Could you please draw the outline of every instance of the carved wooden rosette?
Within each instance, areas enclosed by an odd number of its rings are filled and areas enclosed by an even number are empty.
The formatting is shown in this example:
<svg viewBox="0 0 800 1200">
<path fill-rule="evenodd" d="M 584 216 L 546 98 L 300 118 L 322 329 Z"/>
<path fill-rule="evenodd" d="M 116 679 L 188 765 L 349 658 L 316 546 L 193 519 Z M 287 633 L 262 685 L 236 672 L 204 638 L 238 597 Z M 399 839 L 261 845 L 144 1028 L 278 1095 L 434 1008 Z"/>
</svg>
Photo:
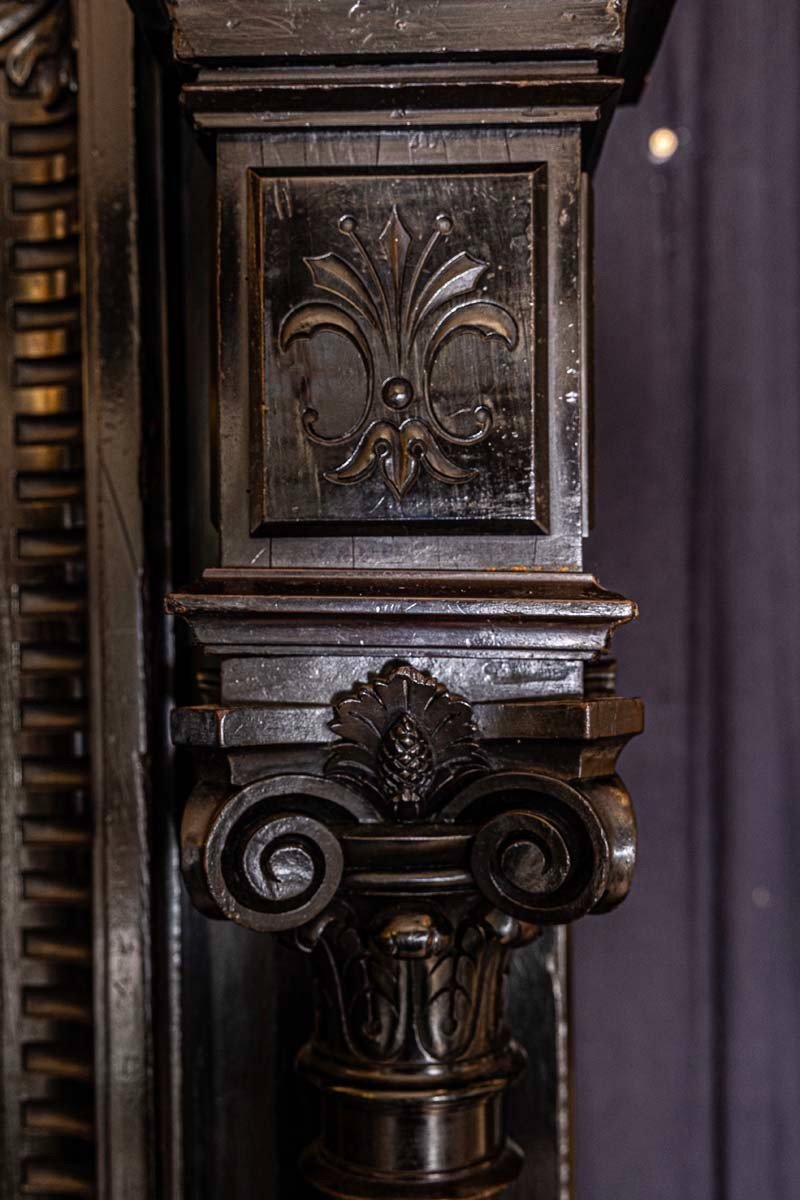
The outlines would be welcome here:
<svg viewBox="0 0 800 1200">
<path fill-rule="evenodd" d="M 485 1197 L 505 1189 L 519 1171 L 521 1153 L 505 1134 L 504 1095 L 525 1062 L 504 1021 L 508 952 L 536 937 L 541 926 L 608 909 L 626 896 L 634 864 L 635 830 L 630 800 L 614 771 L 617 754 L 642 724 L 639 703 L 615 699 L 540 701 L 523 714 L 497 712 L 493 740 L 481 739 L 470 705 L 427 673 L 395 664 L 338 700 L 332 725 L 337 741 L 310 756 L 306 773 L 287 773 L 276 763 L 242 788 L 219 781 L 199 783 L 186 808 L 183 831 L 184 873 L 198 907 L 256 931 L 291 932 L 294 944 L 310 956 L 314 969 L 316 1026 L 299 1064 L 323 1095 L 322 1134 L 302 1163 L 308 1178 L 330 1196 L 369 1197 Z M 222 723 L 210 741 L 202 710 L 182 710 L 174 718 L 176 740 L 234 750 Z M 241 769 L 229 762 L 224 774 L 237 776 Z"/>
</svg>

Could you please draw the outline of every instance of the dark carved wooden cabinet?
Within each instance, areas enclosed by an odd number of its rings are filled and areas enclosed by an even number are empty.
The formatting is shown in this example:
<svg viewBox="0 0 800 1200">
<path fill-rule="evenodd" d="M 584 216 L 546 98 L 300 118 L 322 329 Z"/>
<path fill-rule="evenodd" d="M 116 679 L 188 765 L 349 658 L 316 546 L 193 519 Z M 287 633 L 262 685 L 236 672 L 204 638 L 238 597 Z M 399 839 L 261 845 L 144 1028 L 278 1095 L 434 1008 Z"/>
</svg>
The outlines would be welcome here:
<svg viewBox="0 0 800 1200">
<path fill-rule="evenodd" d="M 671 5 L 620 0 L 407 0 L 171 0 L 76 0 L 1 0 L 3 230 L 2 589 L 3 1196 L 286 1200 L 296 1197 L 565 1200 L 572 1194 L 568 925 L 618 905 L 631 886 L 636 824 L 616 759 L 642 727 L 641 701 L 616 696 L 609 637 L 636 609 L 582 570 L 592 505 L 592 172 L 614 104 L 639 92 Z"/>
</svg>

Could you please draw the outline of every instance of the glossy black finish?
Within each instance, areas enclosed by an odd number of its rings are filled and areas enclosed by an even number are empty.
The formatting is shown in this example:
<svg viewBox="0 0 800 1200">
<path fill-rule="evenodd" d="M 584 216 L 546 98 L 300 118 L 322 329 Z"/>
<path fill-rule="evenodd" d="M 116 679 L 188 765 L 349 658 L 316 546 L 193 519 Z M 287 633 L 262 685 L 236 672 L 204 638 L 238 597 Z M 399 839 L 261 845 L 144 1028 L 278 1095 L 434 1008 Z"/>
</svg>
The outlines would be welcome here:
<svg viewBox="0 0 800 1200">
<path fill-rule="evenodd" d="M 85 516 L 86 425 L 82 413 L 80 247 L 75 237 L 79 195 L 78 122 L 70 15 L 66 3 L 0 5 L 0 132 L 2 136 L 0 231 L 3 247 L 0 282 L 4 305 L 0 331 L 0 756 L 0 976 L 2 980 L 0 1193 L 5 1198 L 53 1193 L 91 1194 L 96 1181 L 96 1151 L 93 984 L 100 975 L 92 950 L 94 792 L 88 704 L 90 694 L 88 576 L 89 548 Z"/>
<path fill-rule="evenodd" d="M 345 1196 L 564 1198 L 570 1175 L 566 933 L 558 923 L 617 904 L 631 881 L 634 823 L 615 759 L 642 722 L 639 704 L 593 693 L 593 661 L 635 607 L 582 572 L 581 541 L 591 517 L 591 207 L 588 177 L 614 104 L 653 52 L 642 1 L 629 7 L 640 50 L 623 43 L 627 5 L 583 0 L 504 6 L 413 3 L 405 14 L 330 0 L 328 11 L 244 0 L 134 3 L 145 41 L 122 3 L 0 2 L 7 156 L 3 226 L 12 257 L 7 325 L 9 417 L 0 446 L 7 498 L 2 746 L 16 765 L 2 813 L 4 1193 L 243 1200 L 308 1196 L 295 1162 L 318 1190 Z M 160 605 L 173 571 L 200 582 L 172 600 L 208 659 L 177 638 L 175 741 L 194 747 L 197 785 L 184 816 L 183 863 L 196 901 L 230 925 L 206 926 L 178 897 L 174 760 L 165 742 L 175 648 Z M 293 938 L 311 960 L 318 993 L 347 995 L 345 1009 L 311 1003 L 302 956 L 273 940 L 239 934 L 236 924 Z M 302 1069 L 321 1096 L 321 1127 L 290 1062 L 314 1025 Z M 178 761 L 177 794 L 189 793 L 188 763 Z"/>
<path fill-rule="evenodd" d="M 505 1148 L 502 1095 L 510 1078 L 500 997 L 489 1013 L 460 980 L 463 943 L 480 929 L 492 962 L 495 919 L 540 927 L 611 907 L 626 894 L 633 863 L 634 832 L 629 800 L 614 773 L 617 754 L 642 721 L 634 702 L 584 699 L 583 667 L 635 611 L 629 600 L 605 592 L 581 571 L 581 539 L 590 524 L 591 208 L 587 167 L 624 80 L 601 74 L 622 48 L 622 9 L 529 10 L 538 40 L 526 63 L 427 60 L 428 9 L 407 30 L 418 59 L 401 65 L 387 52 L 379 70 L 362 45 L 332 70 L 319 60 L 343 54 L 337 17 L 312 32 L 301 13 L 267 44 L 258 34 L 271 15 L 244 2 L 222 27 L 214 5 L 168 6 L 178 57 L 198 68 L 183 94 L 194 121 L 216 146 L 216 409 L 212 415 L 221 565 L 169 600 L 216 668 L 206 702 L 175 713 L 173 736 L 197 751 L 198 782 L 183 819 L 184 870 L 200 908 L 260 932 L 296 929 L 318 966 L 317 1031 L 302 1058 L 323 1095 L 322 1138 L 303 1160 L 308 1179 L 331 1195 L 484 1196 L 509 1187 L 518 1158 Z M 538 975 L 547 1044 L 540 1086 L 552 1119 L 536 1157 L 542 1197 L 558 1195 L 569 1173 L 563 937 L 549 943 L 548 976 Z M 495 1099 L 459 1094 L 473 1062 L 472 1040 L 434 1052 L 452 1019 L 426 1013 L 425 986 L 456 958 L 449 994 L 479 1013 L 481 1081 Z M 347 1003 L 335 1053 L 319 1031 L 332 998 L 354 987 L 353 1004 L 378 1007 L 360 1023 L 375 1043 L 369 1070 L 360 1060 Z M 411 1085 L 417 1061 L 445 1072 L 439 1097 Z M 465 45 L 475 10 L 466 6 L 450 21 L 448 46 Z M 378 978 L 404 998 L 395 1025 L 383 998 Z M 562 21 L 572 25 L 572 60 L 556 60 Z M 450 821 L 466 827 L 467 845 L 447 833 Z M 474 690 L 474 717 L 457 696 Z M 343 976 L 325 979 L 339 953 Z M 607 39 L 593 20 L 618 24 Z M 366 30 L 378 54 L 383 34 Z M 434 723 L 438 705 L 453 713 Z"/>
</svg>

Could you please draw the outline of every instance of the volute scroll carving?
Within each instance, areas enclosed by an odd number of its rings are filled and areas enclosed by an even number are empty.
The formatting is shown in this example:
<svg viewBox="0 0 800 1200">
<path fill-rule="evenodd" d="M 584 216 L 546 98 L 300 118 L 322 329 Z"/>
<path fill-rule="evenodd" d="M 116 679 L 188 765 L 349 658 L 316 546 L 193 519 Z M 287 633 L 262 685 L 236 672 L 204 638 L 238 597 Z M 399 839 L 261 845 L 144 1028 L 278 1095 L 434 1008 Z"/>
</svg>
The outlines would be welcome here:
<svg viewBox="0 0 800 1200">
<path fill-rule="evenodd" d="M 509 954 L 537 937 L 543 925 L 564 923 L 620 901 L 631 882 L 636 833 L 627 793 L 615 776 L 566 778 L 562 760 L 530 742 L 531 769 L 502 766 L 503 751 L 481 737 L 473 707 L 426 672 L 394 664 L 337 700 L 331 727 L 338 739 L 320 757 L 316 774 L 274 774 L 235 790 L 202 783 L 188 802 L 183 829 L 184 872 L 197 903 L 206 910 L 257 931 L 282 932 L 311 959 L 316 993 L 314 1034 L 301 1056 L 301 1067 L 323 1096 L 323 1135 L 304 1160 L 305 1173 L 322 1191 L 334 1196 L 371 1197 L 380 1176 L 390 1197 L 485 1197 L 503 1190 L 519 1170 L 519 1153 L 502 1133 L 503 1096 L 524 1065 L 504 1020 Z M 428 1168 L 405 1172 L 387 1149 L 387 1128 L 411 1128 L 424 1117 L 424 1123 L 455 1122 L 459 1136 L 435 1138 L 451 1157 L 437 1165 L 435 1192 Z M 465 1173 L 464 1149 L 474 1142 L 485 1146 L 482 1166 Z M 604 727 L 612 760 L 627 739 Z"/>
</svg>

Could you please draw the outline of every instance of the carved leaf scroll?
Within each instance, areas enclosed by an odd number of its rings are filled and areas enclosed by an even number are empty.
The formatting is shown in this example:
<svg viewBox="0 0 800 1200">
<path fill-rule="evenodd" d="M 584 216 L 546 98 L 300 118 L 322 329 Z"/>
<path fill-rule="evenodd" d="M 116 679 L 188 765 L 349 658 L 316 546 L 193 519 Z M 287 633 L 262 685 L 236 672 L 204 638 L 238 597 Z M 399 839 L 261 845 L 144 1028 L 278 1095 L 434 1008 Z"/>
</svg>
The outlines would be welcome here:
<svg viewBox="0 0 800 1200">
<path fill-rule="evenodd" d="M 305 302 L 291 309 L 278 329 L 278 349 L 285 354 L 295 342 L 327 331 L 346 337 L 356 349 L 364 366 L 366 383 L 365 402 L 360 417 L 348 429 L 327 437 L 317 432 L 318 409 L 308 406 L 302 416 L 305 433 L 315 444 L 351 446 L 347 458 L 322 476 L 332 484 L 358 485 L 379 469 L 391 494 L 400 504 L 424 471 L 440 483 L 457 484 L 471 481 L 479 471 L 454 462 L 447 447 L 472 446 L 486 439 L 494 423 L 491 402 L 485 399 L 473 406 L 474 430 L 465 436 L 450 428 L 438 411 L 431 392 L 431 380 L 438 356 L 447 341 L 458 334 L 471 334 L 499 340 L 511 351 L 518 344 L 518 325 L 511 313 L 495 300 L 480 299 L 451 306 L 434 325 L 434 313 L 475 292 L 490 265 L 465 251 L 459 251 L 424 277 L 438 243 L 452 234 L 455 221 L 444 212 L 436 217 L 433 230 L 408 277 L 414 237 L 394 205 L 378 239 L 379 257 L 373 257 L 359 235 L 357 218 L 345 213 L 337 225 L 353 251 L 354 263 L 333 252 L 304 259 L 315 288 L 335 297 L 339 304 Z M 410 410 L 402 421 L 375 413 L 379 404 L 394 414 Z M 421 350 L 422 367 L 419 379 L 412 350 Z M 337 395 L 329 396 L 331 409 L 337 407 Z M 379 395 L 376 381 L 382 379 Z"/>
</svg>

